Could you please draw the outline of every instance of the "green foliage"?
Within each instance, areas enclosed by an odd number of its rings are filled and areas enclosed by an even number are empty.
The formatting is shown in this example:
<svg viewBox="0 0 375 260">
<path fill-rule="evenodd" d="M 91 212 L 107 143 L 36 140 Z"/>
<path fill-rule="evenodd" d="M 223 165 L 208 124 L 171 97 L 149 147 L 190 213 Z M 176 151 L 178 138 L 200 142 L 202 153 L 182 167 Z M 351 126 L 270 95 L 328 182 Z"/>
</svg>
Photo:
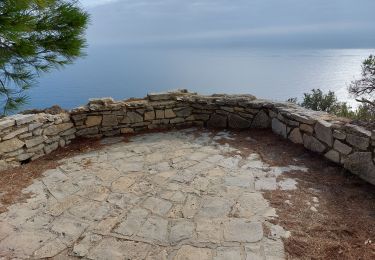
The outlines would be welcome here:
<svg viewBox="0 0 375 260">
<path fill-rule="evenodd" d="M 304 93 L 304 98 L 303 102 L 299 104 L 304 107 L 310 109 L 317 111 L 324 111 L 335 115 L 340 117 L 344 117 L 352 119 L 367 121 L 375 121 L 375 107 L 370 104 L 365 103 L 360 105 L 357 109 L 353 110 L 346 102 L 339 102 L 334 92 L 330 91 L 326 94 L 319 89 L 314 89 L 309 93 Z M 290 102 L 297 103 L 297 98 L 291 98 L 287 100 Z"/>
<path fill-rule="evenodd" d="M 304 99 L 302 103 L 301 102 L 301 106 L 317 111 L 324 111 L 330 113 L 335 114 L 341 110 L 341 109 L 345 109 L 345 105 L 340 102 L 338 102 L 337 98 L 334 92 L 330 91 L 326 94 L 323 93 L 322 90 L 318 89 L 314 89 L 309 93 L 304 93 Z"/>
<path fill-rule="evenodd" d="M 82 50 L 85 46 L 86 42 L 84 36 L 89 17 L 87 13 L 80 8 L 75 0 L 1 0 L 0 5 L 0 97 L 2 102 L 3 114 L 16 109 L 27 101 L 27 96 L 25 93 L 35 82 L 37 76 L 42 72 L 47 72 L 54 68 L 58 68 L 71 63 L 77 58 L 83 55 Z"/>
<path fill-rule="evenodd" d="M 349 93 L 353 95 L 356 99 L 359 102 L 375 107 L 375 100 L 374 102 L 375 96 L 375 56 L 370 55 L 367 59 L 363 61 L 362 68 L 362 75 L 361 79 L 353 81 L 349 87 Z"/>
</svg>

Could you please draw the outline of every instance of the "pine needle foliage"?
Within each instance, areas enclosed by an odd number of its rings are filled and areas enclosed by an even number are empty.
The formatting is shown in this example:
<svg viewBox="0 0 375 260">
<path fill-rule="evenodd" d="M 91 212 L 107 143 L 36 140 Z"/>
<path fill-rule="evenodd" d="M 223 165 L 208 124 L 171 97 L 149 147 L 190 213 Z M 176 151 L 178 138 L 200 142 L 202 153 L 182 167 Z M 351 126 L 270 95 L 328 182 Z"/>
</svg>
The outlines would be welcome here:
<svg viewBox="0 0 375 260">
<path fill-rule="evenodd" d="M 71 63 L 77 58 L 83 56 L 83 49 L 86 45 L 84 34 L 89 20 L 89 15 L 81 8 L 76 0 L 0 0 L 0 97 L 2 112 L 3 115 L 17 109 L 28 101 L 28 97 L 25 92 L 35 84 L 38 76 L 43 72 L 47 72 L 52 69 L 59 68 Z"/>
</svg>

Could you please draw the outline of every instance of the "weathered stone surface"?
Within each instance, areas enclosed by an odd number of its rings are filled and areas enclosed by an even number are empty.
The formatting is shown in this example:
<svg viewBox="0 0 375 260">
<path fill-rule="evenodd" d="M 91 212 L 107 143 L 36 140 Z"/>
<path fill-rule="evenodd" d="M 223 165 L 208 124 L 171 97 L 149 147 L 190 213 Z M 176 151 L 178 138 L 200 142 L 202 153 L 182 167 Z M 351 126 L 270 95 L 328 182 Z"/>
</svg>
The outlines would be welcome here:
<svg viewBox="0 0 375 260">
<path fill-rule="evenodd" d="M 94 135 L 99 133 L 99 131 L 97 127 L 89 127 L 91 128 L 86 128 L 79 130 L 76 132 L 77 136 L 85 136 Z"/>
<path fill-rule="evenodd" d="M 348 143 L 361 150 L 367 150 L 368 147 L 370 143 L 370 138 L 368 137 L 363 137 L 352 134 L 347 134 L 346 140 Z"/>
<path fill-rule="evenodd" d="M 134 133 L 134 129 L 132 128 L 121 128 L 120 132 L 123 134 Z"/>
<path fill-rule="evenodd" d="M 314 130 L 315 128 L 315 134 L 317 138 L 325 143 L 330 147 L 334 146 L 333 145 L 333 139 L 331 126 L 332 126 L 331 124 L 325 121 L 321 120 L 319 120 L 316 124 Z"/>
<path fill-rule="evenodd" d="M 303 140 L 302 135 L 299 129 L 300 128 L 294 128 L 290 133 L 288 138 L 294 143 L 299 144 L 303 144 Z"/>
<path fill-rule="evenodd" d="M 232 218 L 225 222 L 224 223 L 224 237 L 225 241 L 238 242 L 255 242 L 260 241 L 263 237 L 263 228 L 261 222 L 250 222 L 246 219 L 236 218 Z"/>
<path fill-rule="evenodd" d="M 147 111 L 146 113 L 145 111 L 144 118 L 145 121 L 149 121 L 155 119 L 155 111 Z"/>
<path fill-rule="evenodd" d="M 20 140 L 16 138 L 13 139 L 1 142 L 0 143 L 0 154 L 1 154 L 14 151 L 21 148 L 26 144 Z"/>
<path fill-rule="evenodd" d="M 0 122 L 0 131 L 7 128 L 15 125 L 15 120 L 13 119 L 6 118 L 8 119 L 2 119 Z"/>
<path fill-rule="evenodd" d="M 352 172 L 352 173 L 356 174 L 365 180 L 375 185 L 375 167 L 372 158 L 372 153 L 370 152 L 355 152 L 347 157 L 344 162 L 344 167 Z"/>
<path fill-rule="evenodd" d="M 154 213 L 160 215 L 165 215 L 171 209 L 172 205 L 170 202 L 162 199 L 151 197 L 150 197 L 143 203 L 143 207 L 150 210 Z"/>
<path fill-rule="evenodd" d="M 53 143 L 49 145 L 47 145 L 44 147 L 44 151 L 47 155 L 48 154 L 55 150 L 59 147 L 59 143 L 57 142 Z"/>
<path fill-rule="evenodd" d="M 104 115 L 102 121 L 102 125 L 105 126 L 114 126 L 118 125 L 118 123 L 117 116 L 115 115 Z"/>
<path fill-rule="evenodd" d="M 272 121 L 272 129 L 276 134 L 280 135 L 285 138 L 287 138 L 287 132 L 286 125 L 278 120 L 279 119 L 273 118 Z"/>
<path fill-rule="evenodd" d="M 27 148 L 33 147 L 43 143 L 45 141 L 45 137 L 41 136 L 38 136 L 40 137 L 36 137 L 31 139 L 26 140 L 25 143 Z"/>
<path fill-rule="evenodd" d="M 131 241 L 121 240 L 109 237 L 100 241 L 99 244 L 92 249 L 87 256 L 88 259 L 95 260 L 113 260 L 134 259 L 145 259 L 151 247 L 151 246 L 145 243 Z"/>
<path fill-rule="evenodd" d="M 198 213 L 199 217 L 225 217 L 229 214 L 232 204 L 230 200 L 224 198 L 218 197 L 206 197 L 202 199 L 202 204 L 201 208 Z"/>
<path fill-rule="evenodd" d="M 265 111 L 261 110 L 262 111 L 258 112 L 252 122 L 251 127 L 254 128 L 261 128 L 261 129 L 265 128 L 269 128 L 271 124 L 271 120 L 267 113 Z"/>
<path fill-rule="evenodd" d="M 192 238 L 195 227 L 192 221 L 180 220 L 178 221 L 172 225 L 170 232 L 169 241 L 173 244 L 175 244 L 183 240 L 187 239 Z"/>
<path fill-rule="evenodd" d="M 19 135 L 28 131 L 28 127 L 22 127 L 24 128 L 20 128 L 11 132 L 3 137 L 2 140 L 8 140 L 13 138 Z"/>
<path fill-rule="evenodd" d="M 346 136 L 347 135 L 343 132 L 338 130 L 334 130 L 333 133 L 333 137 L 340 140 L 345 140 Z"/>
<path fill-rule="evenodd" d="M 304 146 L 309 150 L 312 150 L 310 151 L 321 153 L 326 149 L 324 144 L 323 144 L 314 137 L 306 134 L 304 134 L 303 137 Z"/>
<path fill-rule="evenodd" d="M 301 124 L 299 128 L 300 128 L 301 131 L 308 133 L 313 134 L 314 130 L 315 129 L 311 126 L 306 124 Z"/>
<path fill-rule="evenodd" d="M 227 126 L 227 116 L 225 115 L 217 114 L 213 114 L 207 122 L 207 126 L 211 128 L 226 128 Z"/>
<path fill-rule="evenodd" d="M 139 208 L 135 208 L 127 215 L 126 220 L 123 221 L 114 231 L 117 233 L 127 236 L 131 236 L 137 233 L 140 229 L 144 222 L 145 222 L 148 215 L 149 214 L 147 210 Z"/>
<path fill-rule="evenodd" d="M 63 124 L 54 125 L 50 126 L 45 129 L 44 128 L 43 134 L 48 136 L 55 135 L 57 134 L 73 127 L 73 124 L 71 123 L 61 123 Z"/>
<path fill-rule="evenodd" d="M 146 239 L 148 239 L 155 240 L 162 243 L 167 243 L 168 239 L 168 221 L 160 217 L 156 216 L 152 216 L 150 217 L 149 217 L 141 228 L 137 235 Z"/>
<path fill-rule="evenodd" d="M 340 163 L 340 156 L 339 152 L 336 152 L 338 151 L 331 149 L 333 150 L 328 151 L 324 156 L 331 161 L 332 161 L 336 163 Z"/>
<path fill-rule="evenodd" d="M 353 149 L 349 146 L 341 142 L 342 141 L 335 140 L 334 145 L 334 149 L 343 154 L 346 155 L 350 154 Z"/>
<path fill-rule="evenodd" d="M 349 133 L 351 133 L 358 136 L 365 137 L 371 137 L 371 132 L 366 129 L 363 127 L 356 125 L 350 124 L 346 124 L 344 128 Z"/>
<path fill-rule="evenodd" d="M 172 118 L 176 117 L 176 116 L 175 112 L 171 109 L 166 109 L 165 112 L 165 118 Z"/>
<path fill-rule="evenodd" d="M 190 107 L 184 107 L 186 108 L 182 108 L 174 109 L 175 114 L 179 117 L 187 117 L 191 115 L 192 113 L 192 108 Z"/>
<path fill-rule="evenodd" d="M 193 247 L 189 245 L 183 245 L 177 252 L 176 256 L 175 256 L 174 260 L 198 260 L 196 259 L 203 260 L 212 260 L 213 254 L 211 249 L 207 248 L 203 248 Z"/>
<path fill-rule="evenodd" d="M 122 121 L 122 123 L 127 123 L 131 124 L 132 123 L 136 123 L 143 122 L 143 117 L 139 114 L 135 112 L 128 112 L 127 111 L 126 116 Z"/>
<path fill-rule="evenodd" d="M 164 119 L 165 117 L 165 111 L 163 110 L 157 110 L 155 111 L 156 115 L 156 119 Z"/>
<path fill-rule="evenodd" d="M 214 258 L 213 260 L 235 260 L 242 259 L 241 254 L 241 248 L 239 247 L 221 247 L 217 248 L 217 254 Z"/>
<path fill-rule="evenodd" d="M 37 116 L 38 115 L 32 114 L 25 115 L 21 114 L 17 114 L 13 116 L 12 115 L 12 119 L 15 119 L 17 125 L 21 125 L 29 123 L 35 120 L 36 120 Z"/>
<path fill-rule="evenodd" d="M 251 125 L 251 121 L 239 116 L 235 114 L 230 114 L 228 117 L 228 125 L 230 128 L 237 129 L 242 129 L 249 128 Z"/>
<path fill-rule="evenodd" d="M 85 122 L 85 125 L 88 127 L 96 126 L 101 124 L 102 120 L 102 116 L 88 116 Z"/>
<path fill-rule="evenodd" d="M 31 242 L 29 251 L 29 243 L 17 243 L 17 252 L 24 252 L 21 258 L 36 257 L 57 257 L 66 247 L 72 256 L 90 259 L 186 259 L 203 259 L 208 255 L 210 260 L 231 259 L 246 256 L 244 250 L 239 251 L 239 244 L 258 240 L 257 236 L 262 236 L 253 221 L 264 222 L 267 217 L 276 215 L 260 192 L 254 190 L 254 178 L 252 173 L 273 174 L 272 170 L 256 156 L 243 157 L 226 153 L 232 150 L 228 144 L 224 147 L 217 144 L 218 137 L 232 138 L 229 132 L 210 133 L 188 130 L 180 132 L 160 133 L 131 137 L 129 142 L 120 142 L 120 138 L 105 140 L 106 146 L 100 150 L 74 156 L 63 160 L 59 168 L 45 171 L 38 184 L 24 192 L 32 192 L 32 198 L 21 204 L 17 204 L 9 208 L 9 214 L 0 214 L 0 229 L 5 235 L 0 234 L 0 248 L 8 254 L 13 254 L 14 248 L 7 247 L 9 237 L 21 235 L 19 229 L 1 228 L 1 223 L 6 221 L 18 227 L 26 227 L 36 235 L 41 230 L 46 230 L 48 239 Z M 272 177 L 276 186 L 282 186 L 281 182 L 276 182 L 276 177 Z M 240 161 L 247 167 L 240 169 Z M 48 139 L 59 140 L 59 135 Z M 24 236 L 16 241 L 23 241 Z M 203 249 L 195 247 L 203 245 Z"/>
</svg>

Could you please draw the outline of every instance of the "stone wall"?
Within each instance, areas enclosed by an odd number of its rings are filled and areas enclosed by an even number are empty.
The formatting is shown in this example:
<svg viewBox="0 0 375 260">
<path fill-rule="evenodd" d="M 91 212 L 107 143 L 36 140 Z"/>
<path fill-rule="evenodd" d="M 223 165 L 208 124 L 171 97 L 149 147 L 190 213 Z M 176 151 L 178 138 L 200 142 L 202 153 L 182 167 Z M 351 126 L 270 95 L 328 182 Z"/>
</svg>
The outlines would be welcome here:
<svg viewBox="0 0 375 260">
<path fill-rule="evenodd" d="M 295 143 L 304 145 L 308 150 L 321 154 L 329 160 L 341 165 L 370 183 L 375 184 L 375 168 L 373 160 L 374 156 L 375 136 L 364 128 L 350 124 L 349 120 L 335 117 L 326 113 L 308 110 L 291 103 L 283 103 L 257 99 L 251 95 L 221 95 L 203 96 L 185 91 L 181 91 L 156 94 L 150 94 L 144 99 L 135 99 L 124 101 L 115 101 L 111 98 L 91 99 L 87 105 L 71 110 L 69 119 L 68 114 L 55 116 L 40 114 L 33 117 L 43 119 L 35 134 L 31 121 L 17 123 L 15 118 L 5 118 L 0 121 L 0 130 L 1 134 L 0 153 L 3 161 L 19 163 L 26 160 L 36 158 L 57 148 L 64 145 L 76 136 L 83 137 L 99 137 L 138 132 L 150 129 L 159 129 L 177 127 L 200 126 L 216 128 L 244 129 L 253 128 L 271 128 L 277 134 Z M 38 146 L 37 152 L 27 145 L 28 140 L 43 140 Z M 10 132 L 14 132 L 8 140 L 3 138 Z M 15 121 L 7 126 L 7 120 Z M 56 117 L 52 121 L 48 118 Z M 6 143 L 9 139 L 14 141 Z"/>
<path fill-rule="evenodd" d="M 75 138 L 75 133 L 76 131 L 68 113 L 64 113 L 55 115 L 41 113 L 39 114 L 31 114 L 25 115 L 19 114 L 0 119 L 0 171 L 10 167 L 14 167 L 38 158 L 70 143 L 71 140 Z"/>
</svg>

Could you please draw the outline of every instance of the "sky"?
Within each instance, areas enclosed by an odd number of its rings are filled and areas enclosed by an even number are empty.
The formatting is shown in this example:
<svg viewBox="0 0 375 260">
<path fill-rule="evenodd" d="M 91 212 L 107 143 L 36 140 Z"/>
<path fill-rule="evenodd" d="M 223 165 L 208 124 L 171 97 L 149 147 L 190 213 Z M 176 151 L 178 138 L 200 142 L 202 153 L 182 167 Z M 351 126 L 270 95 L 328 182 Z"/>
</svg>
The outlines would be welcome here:
<svg viewBox="0 0 375 260">
<path fill-rule="evenodd" d="M 279 47 L 324 48 L 373 48 L 375 44 L 375 17 L 373 13 L 375 6 L 375 0 L 244 0 L 81 0 L 82 5 L 86 8 L 91 15 L 91 22 L 87 34 L 90 46 L 114 45 L 176 47 L 216 47 L 220 48 L 245 47 Z"/>
</svg>

